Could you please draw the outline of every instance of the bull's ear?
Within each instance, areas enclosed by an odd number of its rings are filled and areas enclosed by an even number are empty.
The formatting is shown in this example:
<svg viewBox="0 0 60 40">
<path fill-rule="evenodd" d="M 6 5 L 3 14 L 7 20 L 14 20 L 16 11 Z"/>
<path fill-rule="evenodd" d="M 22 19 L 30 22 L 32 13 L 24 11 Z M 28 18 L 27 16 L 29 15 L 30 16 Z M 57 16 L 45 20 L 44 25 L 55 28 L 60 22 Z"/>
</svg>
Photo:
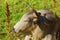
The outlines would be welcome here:
<svg viewBox="0 0 60 40">
<path fill-rule="evenodd" d="M 35 13 L 33 13 L 33 16 L 36 17 L 40 17 L 41 13 L 39 12 Z"/>
<path fill-rule="evenodd" d="M 38 12 L 37 14 L 37 11 L 30 6 L 28 2 L 26 2 L 26 4 L 29 10 L 30 11 L 38 17 L 40 16 Z"/>
<path fill-rule="evenodd" d="M 37 12 L 35 9 L 31 8 L 30 9 L 35 16 L 38 17 L 39 17 L 41 13 Z"/>
</svg>

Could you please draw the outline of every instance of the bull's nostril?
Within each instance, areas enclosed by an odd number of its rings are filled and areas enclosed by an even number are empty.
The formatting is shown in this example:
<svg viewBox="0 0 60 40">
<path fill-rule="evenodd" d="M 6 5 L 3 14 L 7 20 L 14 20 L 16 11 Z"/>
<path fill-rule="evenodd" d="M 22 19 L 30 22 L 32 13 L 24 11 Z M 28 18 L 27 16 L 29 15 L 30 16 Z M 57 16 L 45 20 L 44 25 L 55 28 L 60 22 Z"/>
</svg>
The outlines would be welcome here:
<svg viewBox="0 0 60 40">
<path fill-rule="evenodd" d="M 12 33 L 16 33 L 14 27 L 10 32 Z"/>
<path fill-rule="evenodd" d="M 21 30 L 19 30 L 19 32 L 24 32 Z"/>
</svg>

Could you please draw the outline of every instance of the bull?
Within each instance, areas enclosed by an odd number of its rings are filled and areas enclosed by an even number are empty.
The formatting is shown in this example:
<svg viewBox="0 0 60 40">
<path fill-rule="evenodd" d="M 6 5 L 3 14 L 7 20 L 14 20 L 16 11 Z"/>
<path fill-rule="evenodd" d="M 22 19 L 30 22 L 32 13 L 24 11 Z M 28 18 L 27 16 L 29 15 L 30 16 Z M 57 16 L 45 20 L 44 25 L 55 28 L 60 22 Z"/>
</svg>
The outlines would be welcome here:
<svg viewBox="0 0 60 40">
<path fill-rule="evenodd" d="M 16 25 L 14 25 L 14 30 L 16 33 L 19 33 L 20 32 L 23 33 L 24 35 L 28 35 L 27 37 L 31 37 L 31 36 L 29 36 L 29 35 L 32 35 L 32 39 L 30 38 L 28 40 L 56 40 L 54 35 L 56 31 L 56 23 L 57 23 L 57 19 L 54 13 L 52 11 L 44 9 L 44 10 L 39 10 L 39 11 L 34 10 L 32 7 L 30 7 L 30 11 L 22 16 L 21 20 L 16 23 Z M 26 40 L 27 40 L 27 39 Z"/>
<path fill-rule="evenodd" d="M 36 40 L 53 40 L 51 39 L 55 40 L 53 39 L 53 35 L 55 31 L 56 22 L 56 18 L 54 14 L 52 14 L 54 13 L 48 10 L 42 10 L 35 12 L 36 11 L 32 11 L 23 15 L 21 19 L 14 27 L 14 29 L 16 33 L 21 32 L 25 34 L 26 35 L 32 35 L 33 39 Z M 45 19 L 44 20 L 44 18 L 45 18 Z M 46 22 L 46 20 L 47 20 L 47 21 Z"/>
</svg>

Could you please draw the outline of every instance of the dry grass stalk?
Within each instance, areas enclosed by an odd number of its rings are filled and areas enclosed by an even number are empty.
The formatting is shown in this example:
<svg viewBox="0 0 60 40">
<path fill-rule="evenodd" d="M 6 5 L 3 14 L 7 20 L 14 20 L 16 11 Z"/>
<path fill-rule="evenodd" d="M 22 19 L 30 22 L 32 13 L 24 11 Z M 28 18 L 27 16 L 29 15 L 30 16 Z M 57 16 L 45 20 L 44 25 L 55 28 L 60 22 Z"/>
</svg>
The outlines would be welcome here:
<svg viewBox="0 0 60 40">
<path fill-rule="evenodd" d="M 56 6 L 56 0 L 53 0 L 54 4 L 54 9 Z"/>
<path fill-rule="evenodd" d="M 8 40 L 10 40 L 10 15 L 9 6 L 7 2 L 6 3 L 6 10 L 7 22 L 8 34 Z"/>
</svg>

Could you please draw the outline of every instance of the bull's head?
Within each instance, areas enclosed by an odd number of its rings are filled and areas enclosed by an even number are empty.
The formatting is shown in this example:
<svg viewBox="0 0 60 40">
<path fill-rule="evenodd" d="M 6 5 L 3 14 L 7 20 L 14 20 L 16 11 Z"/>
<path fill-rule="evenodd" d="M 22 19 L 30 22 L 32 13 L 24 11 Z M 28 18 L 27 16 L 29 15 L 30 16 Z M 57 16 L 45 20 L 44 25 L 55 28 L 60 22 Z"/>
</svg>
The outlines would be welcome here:
<svg viewBox="0 0 60 40">
<path fill-rule="evenodd" d="M 41 10 L 41 11 L 38 11 L 37 12 L 36 11 L 32 9 L 32 11 L 30 11 L 29 13 L 27 13 L 22 16 L 21 20 L 14 26 L 15 32 L 24 31 L 26 30 L 27 31 L 27 29 L 30 30 L 30 28 L 33 28 L 34 29 L 36 24 L 33 23 L 40 22 L 40 21 L 42 22 L 40 17 L 45 17 L 46 18 L 46 20 L 43 18 L 43 20 L 46 23 L 45 21 L 47 21 L 48 23 L 49 21 L 54 21 L 55 22 L 54 20 L 56 20 L 56 18 L 55 15 L 51 12 L 49 10 Z M 49 20 L 48 22 L 47 20 Z M 39 24 L 39 25 L 41 25 Z"/>
<path fill-rule="evenodd" d="M 28 31 L 29 29 L 29 31 L 35 28 L 35 24 L 37 20 L 38 16 L 39 18 L 40 13 L 37 13 L 37 11 L 30 7 L 30 9 L 29 7 L 30 12 L 23 15 L 21 19 L 14 27 L 15 32 L 19 33 L 17 32 L 21 31 L 19 32 L 24 31 Z"/>
<path fill-rule="evenodd" d="M 56 21 L 56 18 L 55 15 L 53 14 L 54 13 L 48 10 L 41 10 L 41 11 L 37 11 L 33 9 L 32 7 L 29 7 L 30 12 L 29 13 L 27 13 L 22 16 L 21 20 L 14 27 L 15 32 L 17 32 L 18 33 L 20 31 L 21 32 L 22 31 L 23 32 L 23 31 L 30 31 L 36 27 L 36 24 L 35 24 L 37 22 L 37 24 L 41 25 L 39 24 L 41 20 L 42 23 L 41 18 L 40 17 L 44 17 L 43 20 L 46 23 L 45 21 L 46 21 L 45 19 L 50 20 L 47 22 L 52 21 L 52 22 L 54 21 L 54 22 Z M 46 18 L 44 19 L 44 18 Z"/>
</svg>

